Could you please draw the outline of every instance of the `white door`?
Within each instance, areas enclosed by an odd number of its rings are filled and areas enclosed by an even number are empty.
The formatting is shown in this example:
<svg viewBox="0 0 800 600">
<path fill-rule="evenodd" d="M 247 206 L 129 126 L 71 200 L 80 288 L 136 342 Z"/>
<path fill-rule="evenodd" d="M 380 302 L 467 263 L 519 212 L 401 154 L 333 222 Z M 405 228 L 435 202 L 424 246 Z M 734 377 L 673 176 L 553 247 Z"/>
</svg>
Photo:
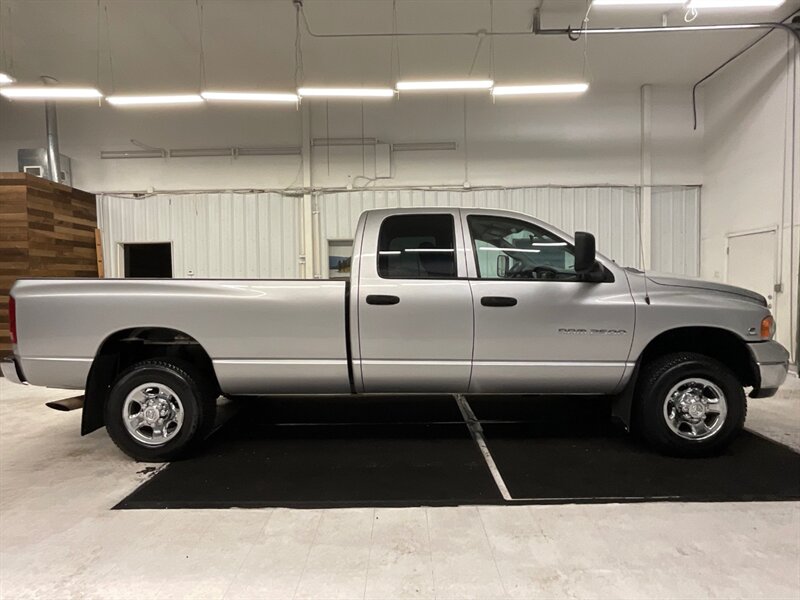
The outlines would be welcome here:
<svg viewBox="0 0 800 600">
<path fill-rule="evenodd" d="M 730 234 L 728 238 L 727 275 L 726 279 L 727 283 L 748 289 L 761 294 L 767 299 L 771 309 L 773 302 L 776 271 L 776 230 L 771 230 L 739 234 Z"/>
</svg>

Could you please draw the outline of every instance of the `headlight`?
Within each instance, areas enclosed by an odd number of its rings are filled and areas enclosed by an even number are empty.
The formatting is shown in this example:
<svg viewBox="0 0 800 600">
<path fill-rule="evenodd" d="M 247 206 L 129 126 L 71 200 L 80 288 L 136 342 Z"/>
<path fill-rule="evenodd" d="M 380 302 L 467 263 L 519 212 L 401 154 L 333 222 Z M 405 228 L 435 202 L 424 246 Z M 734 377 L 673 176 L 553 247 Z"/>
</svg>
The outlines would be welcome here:
<svg viewBox="0 0 800 600">
<path fill-rule="evenodd" d="M 760 329 L 760 337 L 763 339 L 772 339 L 775 333 L 775 322 L 773 317 L 770 315 L 763 318 L 761 322 Z"/>
</svg>

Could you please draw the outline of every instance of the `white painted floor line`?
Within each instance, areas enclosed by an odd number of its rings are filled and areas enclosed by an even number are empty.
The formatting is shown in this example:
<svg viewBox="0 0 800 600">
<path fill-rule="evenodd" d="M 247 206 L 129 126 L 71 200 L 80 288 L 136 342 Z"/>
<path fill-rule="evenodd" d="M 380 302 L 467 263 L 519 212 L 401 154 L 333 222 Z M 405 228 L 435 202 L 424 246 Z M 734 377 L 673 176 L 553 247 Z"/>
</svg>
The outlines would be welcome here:
<svg viewBox="0 0 800 600">
<path fill-rule="evenodd" d="M 472 436 L 479 448 L 494 480 L 504 500 L 509 501 L 514 501 L 492 456 L 486 443 L 481 425 L 471 408 L 466 399 L 462 394 L 455 394 L 456 401 L 466 424 Z"/>
</svg>

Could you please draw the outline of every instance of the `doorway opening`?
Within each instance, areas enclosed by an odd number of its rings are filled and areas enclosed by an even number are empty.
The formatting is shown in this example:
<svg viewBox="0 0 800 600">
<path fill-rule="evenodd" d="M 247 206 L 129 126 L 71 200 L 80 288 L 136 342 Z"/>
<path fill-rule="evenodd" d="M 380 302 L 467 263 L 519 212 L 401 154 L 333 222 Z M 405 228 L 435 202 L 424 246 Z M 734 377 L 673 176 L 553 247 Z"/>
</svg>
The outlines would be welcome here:
<svg viewBox="0 0 800 600">
<path fill-rule="evenodd" d="M 123 243 L 124 263 L 124 278 L 172 278 L 172 262 L 171 243 Z"/>
</svg>

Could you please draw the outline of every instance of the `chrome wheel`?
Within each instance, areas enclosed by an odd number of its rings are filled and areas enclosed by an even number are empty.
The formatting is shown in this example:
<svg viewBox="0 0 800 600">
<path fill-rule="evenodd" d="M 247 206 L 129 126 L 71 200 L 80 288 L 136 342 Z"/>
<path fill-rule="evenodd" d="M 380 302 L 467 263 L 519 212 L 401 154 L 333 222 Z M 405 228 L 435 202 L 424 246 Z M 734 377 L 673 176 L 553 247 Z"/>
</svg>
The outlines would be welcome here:
<svg viewBox="0 0 800 600">
<path fill-rule="evenodd" d="M 122 412 L 123 421 L 129 434 L 138 442 L 150 446 L 160 446 L 165 444 L 176 436 L 182 427 L 184 416 L 184 409 L 180 400 L 173 390 L 164 385 L 156 383 L 148 383 L 139 386 L 129 393 L 124 402 Z"/>
<path fill-rule="evenodd" d="M 720 387 L 709 380 L 698 378 L 690 378 L 680 382 L 671 389 L 667 395 L 663 409 L 664 417 L 668 425 L 673 432 L 684 439 L 695 441 L 705 440 L 717 434 L 724 424 L 727 413 L 727 405 L 725 396 Z"/>
</svg>

